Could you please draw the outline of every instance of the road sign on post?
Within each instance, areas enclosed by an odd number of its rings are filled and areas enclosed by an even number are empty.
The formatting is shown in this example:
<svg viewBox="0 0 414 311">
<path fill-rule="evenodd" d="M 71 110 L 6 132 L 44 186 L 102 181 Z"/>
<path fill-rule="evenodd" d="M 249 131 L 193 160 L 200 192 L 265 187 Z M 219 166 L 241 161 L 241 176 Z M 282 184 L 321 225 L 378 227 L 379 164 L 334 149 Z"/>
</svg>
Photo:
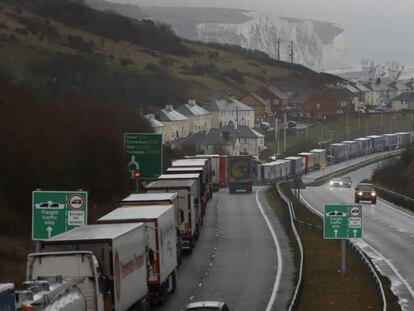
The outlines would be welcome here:
<svg viewBox="0 0 414 311">
<path fill-rule="evenodd" d="M 135 172 L 140 171 L 140 179 L 153 179 L 159 177 L 162 172 L 162 135 L 158 134 L 124 133 L 124 143 L 125 151 L 129 156 L 130 160 L 128 164 L 130 172 L 131 179 L 134 179 Z"/>
<path fill-rule="evenodd" d="M 83 191 L 70 192 L 58 191 L 34 191 L 32 198 L 32 240 L 45 240 L 59 234 L 70 230 L 76 227 L 87 224 L 87 205 L 88 193 Z"/>
<path fill-rule="evenodd" d="M 331 205 L 324 205 L 324 239 L 341 239 L 358 238 L 362 238 L 363 234 L 363 220 L 362 205 L 358 204 L 335 204 Z"/>
</svg>

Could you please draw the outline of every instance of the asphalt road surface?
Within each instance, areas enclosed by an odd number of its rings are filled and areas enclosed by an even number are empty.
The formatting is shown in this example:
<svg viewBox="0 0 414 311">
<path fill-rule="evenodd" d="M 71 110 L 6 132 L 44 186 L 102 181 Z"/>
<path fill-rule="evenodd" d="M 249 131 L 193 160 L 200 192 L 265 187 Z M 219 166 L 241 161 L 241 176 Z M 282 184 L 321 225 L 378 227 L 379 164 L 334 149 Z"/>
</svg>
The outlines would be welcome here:
<svg viewBox="0 0 414 311">
<path fill-rule="evenodd" d="M 366 202 L 362 202 L 364 215 L 364 235 L 363 240 L 354 240 L 373 260 L 379 270 L 392 280 L 392 289 L 398 297 L 403 310 L 414 310 L 414 270 L 413 266 L 414 258 L 414 213 L 407 211 L 379 198 L 376 205 Z M 354 188 L 358 182 L 371 176 L 373 171 L 379 164 L 373 164 L 346 175 L 352 176 L 353 185 L 351 189 L 345 188 L 332 188 L 327 184 L 317 187 L 308 187 L 301 191 L 302 200 L 316 212 L 321 215 L 324 204 L 333 203 L 354 203 Z"/>
<path fill-rule="evenodd" d="M 234 310 L 253 310 L 258 311 L 285 310 L 294 287 L 293 280 L 292 258 L 290 248 L 286 238 L 277 220 L 266 201 L 264 187 L 255 188 L 252 194 L 239 193 L 230 195 L 227 189 L 223 189 L 214 195 L 207 208 L 205 222 L 199 239 L 196 246 L 191 255 L 185 255 L 178 271 L 178 286 L 176 292 L 168 297 L 164 304 L 153 309 L 157 310 L 174 311 L 183 309 L 187 303 L 195 301 L 210 300 L 225 301 Z M 267 220 L 273 230 L 273 235 L 263 215 L 266 215 Z"/>
</svg>

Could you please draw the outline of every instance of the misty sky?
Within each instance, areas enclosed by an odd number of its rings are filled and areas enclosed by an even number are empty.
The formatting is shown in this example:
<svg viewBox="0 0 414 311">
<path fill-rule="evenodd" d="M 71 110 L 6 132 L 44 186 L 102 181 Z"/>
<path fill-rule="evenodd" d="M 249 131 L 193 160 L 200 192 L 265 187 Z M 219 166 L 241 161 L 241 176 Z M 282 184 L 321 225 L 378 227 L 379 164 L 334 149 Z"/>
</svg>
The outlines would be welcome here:
<svg viewBox="0 0 414 311">
<path fill-rule="evenodd" d="M 149 6 L 198 6 L 221 7 L 247 9 L 261 11 L 278 16 L 290 17 L 309 18 L 332 22 L 339 24 L 345 29 L 345 36 L 347 52 L 347 64 L 358 64 L 362 58 L 370 58 L 380 61 L 394 60 L 403 62 L 408 65 L 414 65 L 414 42 L 413 38 L 414 24 L 414 0 L 111 0 L 114 1 Z"/>
</svg>

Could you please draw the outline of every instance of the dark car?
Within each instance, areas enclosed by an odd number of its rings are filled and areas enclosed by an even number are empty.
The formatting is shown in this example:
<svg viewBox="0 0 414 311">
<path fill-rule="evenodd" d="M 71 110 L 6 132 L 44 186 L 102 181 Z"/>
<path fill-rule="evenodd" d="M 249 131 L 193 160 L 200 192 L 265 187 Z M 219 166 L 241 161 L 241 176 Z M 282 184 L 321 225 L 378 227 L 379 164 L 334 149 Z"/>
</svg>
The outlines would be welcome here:
<svg viewBox="0 0 414 311">
<path fill-rule="evenodd" d="M 358 203 L 361 201 L 371 201 L 372 204 L 376 204 L 377 198 L 377 194 L 373 185 L 368 183 L 359 183 L 355 189 L 355 202 Z"/>
</svg>

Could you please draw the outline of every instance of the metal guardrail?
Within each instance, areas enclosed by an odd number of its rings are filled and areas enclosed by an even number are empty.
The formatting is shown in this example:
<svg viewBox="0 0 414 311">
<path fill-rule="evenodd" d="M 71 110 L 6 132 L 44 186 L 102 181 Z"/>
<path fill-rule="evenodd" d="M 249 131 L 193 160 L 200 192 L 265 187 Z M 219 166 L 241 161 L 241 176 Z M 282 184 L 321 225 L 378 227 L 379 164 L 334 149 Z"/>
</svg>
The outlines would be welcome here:
<svg viewBox="0 0 414 311">
<path fill-rule="evenodd" d="M 280 187 L 281 183 L 280 181 L 276 183 L 276 188 L 280 196 L 285 202 L 288 206 L 291 220 L 291 225 L 298 243 L 301 254 L 301 257 L 298 282 L 288 310 L 291 311 L 296 310 L 300 295 L 303 288 L 304 251 L 302 242 L 300 236 L 297 231 L 295 224 L 295 222 L 303 225 L 310 226 L 313 228 L 322 230 L 323 228 L 317 225 L 308 223 L 301 220 L 297 219 L 293 205 L 289 198 L 284 194 Z M 371 277 L 374 281 L 377 288 L 377 293 L 382 307 L 382 311 L 387 311 L 387 302 L 384 289 L 381 281 L 377 272 L 372 264 L 368 258 L 359 246 L 350 243 L 352 248 L 357 254 L 365 265 L 368 270 Z"/>
<path fill-rule="evenodd" d="M 382 310 L 385 311 L 387 310 L 387 302 L 384 289 L 381 281 L 378 274 L 370 260 L 368 258 L 362 250 L 361 250 L 359 246 L 357 246 L 352 243 L 350 243 L 352 248 L 357 254 L 360 258 L 362 262 L 366 265 L 371 277 L 373 278 L 375 283 L 377 287 L 377 293 L 380 299 Z"/>
<path fill-rule="evenodd" d="M 375 185 L 374 186 L 375 188 L 392 195 L 393 196 L 398 197 L 396 198 L 402 199 L 408 202 L 413 202 L 414 204 L 414 198 L 409 197 L 396 192 L 386 188 Z"/>
<path fill-rule="evenodd" d="M 295 225 L 296 215 L 292 203 L 289 199 L 283 192 L 280 187 L 281 182 L 276 182 L 276 188 L 279 195 L 288 206 L 291 222 L 291 226 L 298 244 L 300 252 L 300 257 L 299 276 L 291 302 L 289 306 L 289 311 L 296 310 L 299 300 L 301 292 L 303 288 L 303 281 L 304 259 L 304 251 L 302 241 L 298 232 Z"/>
</svg>

